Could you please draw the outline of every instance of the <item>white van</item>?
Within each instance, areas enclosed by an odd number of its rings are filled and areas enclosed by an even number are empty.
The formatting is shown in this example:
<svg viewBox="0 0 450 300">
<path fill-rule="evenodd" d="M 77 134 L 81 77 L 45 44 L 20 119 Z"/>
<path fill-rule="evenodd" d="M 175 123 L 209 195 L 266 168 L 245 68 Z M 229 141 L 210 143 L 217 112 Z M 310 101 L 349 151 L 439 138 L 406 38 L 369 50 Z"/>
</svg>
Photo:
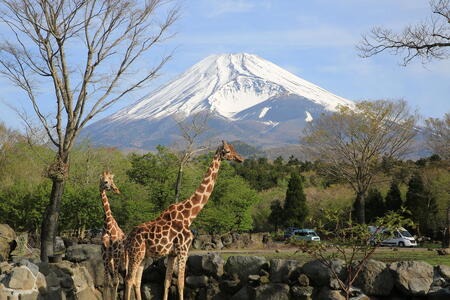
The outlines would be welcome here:
<svg viewBox="0 0 450 300">
<path fill-rule="evenodd" d="M 384 240 L 382 240 L 380 244 L 383 246 L 387 246 L 410 247 L 416 247 L 417 243 L 415 239 L 405 228 L 401 227 L 399 227 L 392 234 L 386 229 L 381 229 L 381 233 L 382 233 L 387 235 L 391 237 Z M 369 231 L 374 232 L 378 229 L 374 226 L 369 226 Z M 375 243 L 371 240 L 371 244 Z"/>
</svg>

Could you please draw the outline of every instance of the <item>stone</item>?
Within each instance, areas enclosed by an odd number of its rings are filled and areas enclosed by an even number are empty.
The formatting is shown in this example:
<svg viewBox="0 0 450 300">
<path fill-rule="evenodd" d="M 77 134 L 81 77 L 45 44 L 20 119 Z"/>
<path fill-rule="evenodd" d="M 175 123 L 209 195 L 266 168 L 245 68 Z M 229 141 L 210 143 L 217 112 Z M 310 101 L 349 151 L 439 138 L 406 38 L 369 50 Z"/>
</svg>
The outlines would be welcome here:
<svg viewBox="0 0 450 300">
<path fill-rule="evenodd" d="M 234 294 L 239 291 L 242 287 L 242 285 L 239 279 L 235 280 L 224 280 L 220 281 L 219 286 L 220 290 L 227 294 L 233 295 Z"/>
<path fill-rule="evenodd" d="M 428 293 L 427 296 L 427 300 L 446 300 L 450 299 L 450 287 L 446 287 L 433 292 Z"/>
<path fill-rule="evenodd" d="M 327 267 L 319 260 L 310 261 L 304 264 L 301 269 L 302 273 L 308 276 L 313 286 L 329 286 L 331 282 L 330 282 L 333 278 L 331 270 Z M 334 271 L 338 276 L 343 281 L 345 276 L 345 271 L 343 267 L 344 262 L 340 259 L 336 259 L 332 261 L 332 267 Z M 337 279 L 333 280 L 336 281 Z"/>
<path fill-rule="evenodd" d="M 312 286 L 299 286 L 295 285 L 291 287 L 291 295 L 298 299 L 303 299 L 303 298 L 312 296 L 314 289 Z"/>
<path fill-rule="evenodd" d="M 56 274 L 52 272 L 45 277 L 46 281 L 48 287 L 59 287 L 60 285 L 60 280 Z"/>
<path fill-rule="evenodd" d="M 27 232 L 24 232 L 20 233 L 16 233 L 16 239 L 15 237 L 16 246 L 14 250 L 10 253 L 11 256 L 24 257 L 30 255 L 30 251 L 28 247 L 28 234 Z"/>
<path fill-rule="evenodd" d="M 10 271 L 13 267 L 12 265 L 5 261 L 1 262 L 0 263 L 0 274 L 5 273 Z"/>
<path fill-rule="evenodd" d="M 275 259 L 271 259 L 269 265 L 270 263 L 270 278 L 271 282 L 278 283 L 289 283 L 292 273 L 299 270 L 302 264 L 295 260 Z"/>
<path fill-rule="evenodd" d="M 317 300 L 345 300 L 345 296 L 338 290 L 332 290 L 329 288 L 325 286 L 320 290 L 318 295 L 317 298 L 316 296 Z"/>
<path fill-rule="evenodd" d="M 67 250 L 66 249 L 64 241 L 61 237 L 57 236 L 56 238 L 55 236 L 54 249 L 54 253 L 58 254 L 59 253 L 63 253 Z"/>
<path fill-rule="evenodd" d="M 96 290 L 92 287 L 86 287 L 86 288 L 76 293 L 76 295 L 75 295 L 77 300 L 102 300 L 102 296 L 100 292 Z"/>
<path fill-rule="evenodd" d="M 102 258 L 91 258 L 80 263 L 80 266 L 85 267 L 88 271 L 91 276 L 92 277 L 94 286 L 98 288 L 103 287 L 104 283 L 104 267 Z"/>
<path fill-rule="evenodd" d="M 208 284 L 208 277 L 204 275 L 200 275 L 202 276 L 187 276 L 186 279 L 186 285 L 192 288 L 197 288 L 206 287 Z"/>
<path fill-rule="evenodd" d="M 206 255 L 192 255 L 188 257 L 187 265 L 190 273 L 197 275 L 205 275 L 212 276 L 217 279 L 223 275 L 224 265 L 224 261 L 222 257 L 216 253 L 209 253 Z"/>
<path fill-rule="evenodd" d="M 101 252 L 101 246 L 99 245 L 85 244 L 78 244 L 80 245 L 75 245 L 67 248 L 66 253 L 66 257 L 65 255 L 66 260 L 73 262 L 80 262 L 85 261 L 89 259 L 97 259 L 102 257 Z"/>
<path fill-rule="evenodd" d="M 240 290 L 231 297 L 230 300 L 254 300 L 249 295 L 247 286 L 243 286 Z"/>
<path fill-rule="evenodd" d="M 45 295 L 44 299 L 47 300 L 65 300 L 67 299 L 65 294 L 63 290 L 60 288 L 51 288 Z"/>
<path fill-rule="evenodd" d="M 143 300 L 158 300 L 163 298 L 163 286 L 159 284 L 155 283 L 147 283 L 142 286 L 141 291 L 142 289 L 142 293 Z"/>
<path fill-rule="evenodd" d="M 260 269 L 267 263 L 266 259 L 264 257 L 254 256 L 232 256 L 228 258 L 228 259 L 224 267 L 224 270 L 228 275 L 233 276 L 233 273 L 237 275 L 241 282 L 245 283 L 248 279 L 248 275 L 255 274 L 259 274 Z"/>
<path fill-rule="evenodd" d="M 233 240 L 233 238 L 231 234 L 226 234 L 221 237 L 222 243 L 225 246 L 223 247 L 228 247 L 232 244 Z"/>
<path fill-rule="evenodd" d="M 14 231 L 9 225 L 5 224 L 0 224 L 0 261 L 4 261 L 8 260 L 9 257 L 11 252 L 15 246 L 16 245 L 15 238 L 16 240 L 16 235 Z"/>
<path fill-rule="evenodd" d="M 253 282 L 251 281 L 255 281 L 259 282 L 261 277 L 260 276 L 260 275 L 253 274 L 248 276 L 248 281 Z"/>
<path fill-rule="evenodd" d="M 450 253 L 450 248 L 444 248 L 440 249 L 437 249 L 436 251 L 438 255 L 442 256 L 449 255 Z"/>
<path fill-rule="evenodd" d="M 20 266 L 22 267 L 17 267 L 13 268 L 6 280 L 6 286 L 13 289 L 28 290 L 33 289 L 34 286 L 36 281 L 36 278 L 30 270 L 26 267 Z"/>
<path fill-rule="evenodd" d="M 37 265 L 26 259 L 22 259 L 18 264 L 21 266 L 27 267 L 33 274 L 36 277 L 39 272 L 39 267 Z"/>
<path fill-rule="evenodd" d="M 31 293 L 21 294 L 19 296 L 19 300 L 35 300 L 39 299 L 39 293 L 36 291 L 32 291 Z"/>
<path fill-rule="evenodd" d="M 354 286 L 361 288 L 364 293 L 371 296 L 388 296 L 391 292 L 394 285 L 393 275 L 387 267 L 385 263 L 379 261 L 373 260 L 368 260 L 360 273 L 354 283 Z"/>
<path fill-rule="evenodd" d="M 390 264 L 390 269 L 394 277 L 395 285 L 399 290 L 408 295 L 417 296 L 422 296 L 427 294 L 433 282 L 433 267 L 429 264 L 424 262 L 412 261 L 403 261 Z"/>
<path fill-rule="evenodd" d="M 444 265 L 438 265 L 437 268 L 438 273 L 442 276 L 445 280 L 450 281 L 450 266 Z"/>
<path fill-rule="evenodd" d="M 270 284 L 265 284 L 249 290 L 249 294 L 251 299 L 260 300 L 289 300 L 289 294 L 290 290 L 289 285 L 280 283 L 268 283 Z"/>
<path fill-rule="evenodd" d="M 303 274 L 300 274 L 298 278 L 299 285 L 302 286 L 309 286 L 310 282 L 310 281 L 307 275 Z"/>
<path fill-rule="evenodd" d="M 35 288 L 40 292 L 38 293 L 44 294 L 47 290 L 47 282 L 45 276 L 41 273 L 39 272 L 36 277 Z"/>
<path fill-rule="evenodd" d="M 221 292 L 219 288 L 217 283 L 214 283 L 200 289 L 196 299 L 201 300 L 224 300 L 228 299 L 228 296 L 222 293 Z"/>
</svg>

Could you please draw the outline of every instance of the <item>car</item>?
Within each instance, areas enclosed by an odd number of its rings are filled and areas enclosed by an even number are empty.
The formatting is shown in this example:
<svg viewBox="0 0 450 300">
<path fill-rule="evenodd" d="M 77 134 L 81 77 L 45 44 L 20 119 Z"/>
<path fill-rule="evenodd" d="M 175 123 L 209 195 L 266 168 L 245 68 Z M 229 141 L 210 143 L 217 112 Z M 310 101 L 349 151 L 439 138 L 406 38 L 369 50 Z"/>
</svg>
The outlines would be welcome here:
<svg viewBox="0 0 450 300">
<path fill-rule="evenodd" d="M 320 241 L 320 237 L 317 234 L 313 229 L 296 229 L 294 230 L 293 230 L 289 238 L 292 238 L 296 240 L 315 241 L 319 242 Z"/>
<path fill-rule="evenodd" d="M 417 242 L 413 236 L 403 227 L 399 227 L 391 233 L 388 229 L 379 229 L 378 231 L 387 236 L 387 238 L 382 240 L 380 243 L 381 246 L 387 246 L 410 247 L 417 247 Z M 373 226 L 369 226 L 369 230 L 373 233 L 377 231 L 377 227 Z M 373 239 L 369 242 L 373 245 L 376 243 Z"/>
</svg>

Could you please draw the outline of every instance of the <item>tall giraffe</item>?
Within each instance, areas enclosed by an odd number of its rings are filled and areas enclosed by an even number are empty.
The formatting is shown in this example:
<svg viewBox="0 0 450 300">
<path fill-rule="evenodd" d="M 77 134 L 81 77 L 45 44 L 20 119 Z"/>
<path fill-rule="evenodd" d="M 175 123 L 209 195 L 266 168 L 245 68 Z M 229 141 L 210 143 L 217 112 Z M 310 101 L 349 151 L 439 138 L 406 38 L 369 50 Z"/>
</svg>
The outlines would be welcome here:
<svg viewBox="0 0 450 300">
<path fill-rule="evenodd" d="M 109 172 L 103 172 L 100 179 L 100 192 L 105 215 L 104 226 L 102 237 L 102 257 L 105 271 L 104 284 L 103 299 L 116 299 L 118 285 L 120 280 L 119 277 L 119 267 L 124 254 L 124 247 L 123 243 L 126 237 L 114 218 L 112 214 L 107 196 L 105 191 L 112 191 L 113 193 L 120 194 L 119 190 L 113 181 L 114 175 Z"/>
<path fill-rule="evenodd" d="M 124 300 L 130 300 L 132 287 L 134 288 L 136 299 L 141 300 L 141 295 L 140 288 L 142 275 L 144 267 L 144 258 L 149 257 L 156 258 L 168 255 L 168 259 L 164 285 L 164 295 L 163 300 L 168 300 L 168 292 L 172 278 L 173 271 L 176 260 L 178 260 L 178 287 L 179 299 L 183 300 L 185 266 L 187 259 L 188 251 L 192 241 L 193 235 L 189 228 L 196 217 L 207 202 L 211 194 L 215 184 L 222 159 L 233 160 L 241 163 L 244 159 L 236 153 L 232 145 L 223 141 L 221 146 L 217 150 L 206 174 L 202 182 L 190 198 L 178 203 L 170 205 L 169 208 L 162 212 L 160 216 L 154 220 L 140 224 L 134 228 L 127 239 L 125 246 L 128 271 L 125 281 L 125 289 Z"/>
</svg>

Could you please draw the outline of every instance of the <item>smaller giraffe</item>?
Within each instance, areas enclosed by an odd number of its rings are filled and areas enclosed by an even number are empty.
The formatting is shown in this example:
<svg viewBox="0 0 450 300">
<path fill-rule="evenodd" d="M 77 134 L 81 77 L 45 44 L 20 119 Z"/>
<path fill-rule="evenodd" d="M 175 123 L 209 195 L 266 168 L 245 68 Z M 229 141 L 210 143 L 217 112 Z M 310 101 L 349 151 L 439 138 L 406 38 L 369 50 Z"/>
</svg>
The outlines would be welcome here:
<svg viewBox="0 0 450 300">
<path fill-rule="evenodd" d="M 141 300 L 141 290 L 140 292 L 141 279 L 144 267 L 144 257 L 150 257 L 156 258 L 168 255 L 168 259 L 164 285 L 164 293 L 163 300 L 168 300 L 168 291 L 171 283 L 173 270 L 177 260 L 178 262 L 178 289 L 179 299 L 183 300 L 185 266 L 193 235 L 189 227 L 201 210 L 206 204 L 213 190 L 221 163 L 223 159 L 241 162 L 245 160 L 235 152 L 233 146 L 223 141 L 221 146 L 217 150 L 203 180 L 191 197 L 181 202 L 171 205 L 155 220 L 143 223 L 135 227 L 129 235 L 125 243 L 125 248 L 126 252 L 125 257 L 128 268 L 125 281 L 125 289 L 124 300 L 130 300 L 132 287 L 134 290 L 137 300 Z"/>
<path fill-rule="evenodd" d="M 118 285 L 120 280 L 119 277 L 119 268 L 121 265 L 124 253 L 124 247 L 123 243 L 126 237 L 125 235 L 114 218 L 111 211 L 109 202 L 105 191 L 112 191 L 113 193 L 120 194 L 120 192 L 113 180 L 114 175 L 109 172 L 103 172 L 100 179 L 100 191 L 105 215 L 104 226 L 102 237 L 102 256 L 105 270 L 103 299 L 116 299 Z"/>
</svg>

